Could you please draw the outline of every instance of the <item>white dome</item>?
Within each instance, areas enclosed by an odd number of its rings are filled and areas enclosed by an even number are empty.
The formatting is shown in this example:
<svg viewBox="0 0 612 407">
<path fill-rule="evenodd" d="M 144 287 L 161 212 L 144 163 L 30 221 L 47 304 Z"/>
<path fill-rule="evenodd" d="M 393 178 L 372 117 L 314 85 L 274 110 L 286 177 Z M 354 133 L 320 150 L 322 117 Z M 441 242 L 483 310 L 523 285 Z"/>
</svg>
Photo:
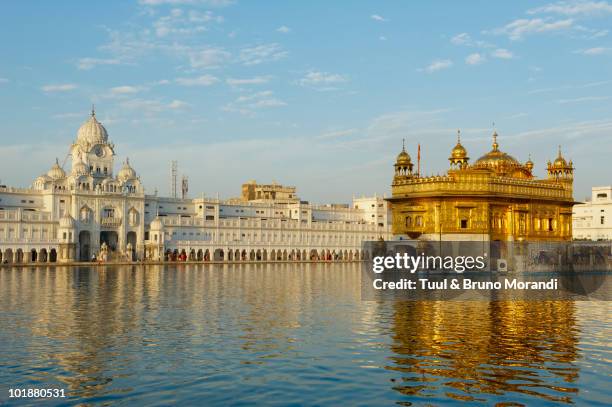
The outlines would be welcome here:
<svg viewBox="0 0 612 407">
<path fill-rule="evenodd" d="M 88 145 L 103 144 L 108 142 L 108 134 L 106 130 L 102 124 L 98 122 L 95 116 L 95 111 L 92 109 L 91 117 L 79 128 L 77 135 L 77 142 Z"/>
<path fill-rule="evenodd" d="M 126 159 L 126 160 L 123 166 L 119 172 L 117 176 L 118 179 L 122 181 L 126 181 L 127 180 L 136 178 L 136 171 L 131 167 L 129 163 L 129 159 Z"/>
<path fill-rule="evenodd" d="M 158 215 L 151 223 L 150 225 L 150 229 L 153 230 L 158 230 L 158 231 L 163 229 L 163 224 L 160 219 Z"/>
<path fill-rule="evenodd" d="M 64 178 L 66 175 L 65 171 L 59 166 L 59 162 L 56 158 L 56 162 L 52 167 L 47 173 L 47 176 L 52 179 L 55 180 Z"/>
<path fill-rule="evenodd" d="M 78 176 L 87 175 L 89 172 L 87 165 L 79 158 L 77 158 L 73 165 L 72 172 L 73 175 Z"/>
<path fill-rule="evenodd" d="M 74 218 L 72 218 L 67 212 L 60 218 L 59 222 L 59 226 L 60 228 L 69 229 L 74 229 L 76 225 Z"/>
</svg>

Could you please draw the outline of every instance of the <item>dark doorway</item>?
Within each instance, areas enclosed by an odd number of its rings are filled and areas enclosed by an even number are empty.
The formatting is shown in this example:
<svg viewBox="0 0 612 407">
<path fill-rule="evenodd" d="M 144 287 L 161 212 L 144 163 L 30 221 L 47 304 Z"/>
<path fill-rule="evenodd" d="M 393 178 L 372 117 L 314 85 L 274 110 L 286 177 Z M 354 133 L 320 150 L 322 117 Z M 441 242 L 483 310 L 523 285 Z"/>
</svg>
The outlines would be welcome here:
<svg viewBox="0 0 612 407">
<path fill-rule="evenodd" d="M 90 252 L 91 242 L 90 231 L 81 231 L 79 234 L 79 261 L 89 261 L 91 256 Z"/>
<path fill-rule="evenodd" d="M 113 252 L 117 250 L 118 242 L 118 236 L 117 232 L 113 231 L 104 231 L 100 232 L 100 247 L 105 242 L 110 252 Z"/>
</svg>

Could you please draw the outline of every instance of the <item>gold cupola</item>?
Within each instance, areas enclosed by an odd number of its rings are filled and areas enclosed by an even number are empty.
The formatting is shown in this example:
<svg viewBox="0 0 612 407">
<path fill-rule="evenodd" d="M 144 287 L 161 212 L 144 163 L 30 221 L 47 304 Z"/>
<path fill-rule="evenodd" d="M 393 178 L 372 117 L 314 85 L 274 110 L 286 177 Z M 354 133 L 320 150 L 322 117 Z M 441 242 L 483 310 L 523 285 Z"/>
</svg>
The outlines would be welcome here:
<svg viewBox="0 0 612 407">
<path fill-rule="evenodd" d="M 558 155 L 556 159 L 552 163 L 548 160 L 547 170 L 549 179 L 554 179 L 560 181 L 569 181 L 573 180 L 573 169 L 574 171 L 573 162 L 570 160 L 568 163 L 562 154 L 561 147 L 559 144 L 558 151 Z"/>
<path fill-rule="evenodd" d="M 492 150 L 481 157 L 472 165 L 473 168 L 489 170 L 500 176 L 512 176 L 518 172 L 524 172 L 524 167 L 520 162 L 510 155 L 499 150 L 499 145 L 497 141 L 498 134 L 495 130 L 492 136 L 493 140 L 492 146 Z"/>
<path fill-rule="evenodd" d="M 399 177 L 412 177 L 413 173 L 412 174 L 413 166 L 410 156 L 405 149 L 405 140 L 403 140 L 402 151 L 398 155 L 396 161 L 394 165 L 395 169 L 395 175 L 394 179 L 397 179 Z"/>
<path fill-rule="evenodd" d="M 467 168 L 469 158 L 467 155 L 467 151 L 461 143 L 460 136 L 460 130 L 457 130 L 457 143 L 451 152 L 451 156 L 449 158 L 451 169 L 462 169 Z"/>
</svg>

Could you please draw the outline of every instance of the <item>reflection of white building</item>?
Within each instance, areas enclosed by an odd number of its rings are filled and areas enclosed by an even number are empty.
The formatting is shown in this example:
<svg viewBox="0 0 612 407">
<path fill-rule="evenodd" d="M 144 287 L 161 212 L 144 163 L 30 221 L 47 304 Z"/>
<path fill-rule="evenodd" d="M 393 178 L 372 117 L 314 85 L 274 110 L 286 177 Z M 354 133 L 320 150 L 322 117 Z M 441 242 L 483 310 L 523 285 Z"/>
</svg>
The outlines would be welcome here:
<svg viewBox="0 0 612 407">
<path fill-rule="evenodd" d="M 353 258 L 360 255 L 361 241 L 390 237 L 388 209 L 385 200 L 376 197 L 356 199 L 352 205 L 313 205 L 298 199 L 293 188 L 273 184 L 269 185 L 245 184 L 242 198 L 225 201 L 207 198 L 187 199 L 165 198 L 145 194 L 141 181 L 127 159 L 115 176 L 114 167 L 114 144 L 109 140 L 107 132 L 92 111 L 91 117 L 78 129 L 76 141 L 70 146 L 71 168 L 67 173 L 57 161 L 47 173 L 38 177 L 29 190 L 0 186 L 0 262 L 44 262 L 86 260 L 99 253 L 101 247 L 106 246 L 113 260 L 142 259 L 161 260 L 170 253 L 196 260 L 256 260 L 330 258 Z"/>
<path fill-rule="evenodd" d="M 573 210 L 573 239 L 600 240 L 612 240 L 612 186 L 606 186 L 604 187 L 592 187 L 592 198 L 581 204 L 574 205 Z"/>
</svg>

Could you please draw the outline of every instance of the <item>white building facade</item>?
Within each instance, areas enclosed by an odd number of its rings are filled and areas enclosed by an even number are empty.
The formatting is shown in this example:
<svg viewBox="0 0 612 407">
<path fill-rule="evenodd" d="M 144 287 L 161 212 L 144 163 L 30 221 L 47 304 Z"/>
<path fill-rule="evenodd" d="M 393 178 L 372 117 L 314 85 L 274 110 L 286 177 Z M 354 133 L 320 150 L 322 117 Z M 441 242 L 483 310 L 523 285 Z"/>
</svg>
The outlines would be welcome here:
<svg viewBox="0 0 612 407">
<path fill-rule="evenodd" d="M 318 260 L 355 260 L 362 257 L 361 246 L 363 240 L 391 239 L 390 219 L 386 201 L 379 197 L 356 199 L 352 205 L 313 205 L 303 201 L 269 200 L 247 201 L 200 198 L 190 199 L 165 198 L 146 194 L 139 177 L 126 158 L 118 173 L 114 172 L 115 150 L 106 130 L 92 111 L 91 117 L 79 128 L 75 142 L 70 146 L 71 168 L 67 172 L 57 161 L 48 172 L 35 179 L 30 189 L 20 189 L 0 185 L 0 263 L 30 263 L 87 261 L 93 258 L 120 261 L 146 260 L 239 261 Z"/>
<path fill-rule="evenodd" d="M 595 241 L 612 240 L 612 186 L 604 186 L 600 187 L 593 187 L 591 199 L 583 203 L 574 205 L 573 210 L 573 238 L 579 240 L 591 240 Z"/>
</svg>

